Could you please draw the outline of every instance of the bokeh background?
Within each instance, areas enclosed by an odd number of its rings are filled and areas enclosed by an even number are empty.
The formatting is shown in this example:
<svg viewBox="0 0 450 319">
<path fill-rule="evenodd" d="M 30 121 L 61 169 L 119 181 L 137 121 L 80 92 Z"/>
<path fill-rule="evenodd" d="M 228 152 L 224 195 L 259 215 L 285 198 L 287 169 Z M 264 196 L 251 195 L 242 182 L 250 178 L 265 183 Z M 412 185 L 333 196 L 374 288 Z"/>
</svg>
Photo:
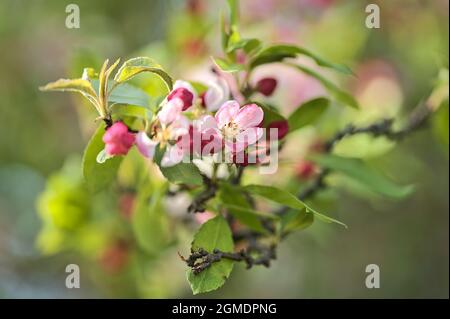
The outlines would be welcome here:
<svg viewBox="0 0 450 319">
<path fill-rule="evenodd" d="M 68 167 L 77 167 L 80 155 L 95 125 L 78 95 L 41 93 L 38 86 L 61 77 L 79 77 L 84 66 L 98 67 L 105 58 L 147 55 L 157 59 L 173 76 L 188 79 L 198 79 L 210 66 L 209 56 L 220 54 L 219 12 L 226 9 L 225 1 L 78 0 L 74 1 L 34 0 L 1 0 L 0 8 L 0 298 L 157 297 L 192 297 L 181 262 L 175 252 L 186 248 L 173 247 L 140 263 L 138 271 L 130 265 L 125 246 L 119 241 L 100 251 L 72 249 L 81 245 L 92 246 L 77 235 L 70 244 L 57 245 L 59 235 L 54 233 L 43 235 L 44 221 L 39 216 L 39 196 L 51 182 L 55 190 L 74 194 L 69 184 L 78 179 Z M 348 230 L 318 223 L 304 231 L 291 236 L 280 248 L 277 261 L 269 269 L 257 267 L 248 272 L 239 264 L 223 288 L 206 296 L 216 298 L 449 298 L 449 205 L 448 108 L 440 113 L 429 127 L 412 135 L 397 145 L 363 138 L 339 145 L 337 151 L 371 160 L 375 166 L 402 183 L 416 183 L 417 191 L 405 200 L 395 201 L 367 194 L 344 182 L 324 195 L 323 206 L 349 225 Z M 334 78 L 354 94 L 363 107 L 361 112 L 347 111 L 329 114 L 318 128 L 308 128 L 299 132 L 298 138 L 286 146 L 286 152 L 294 159 L 315 136 L 328 136 L 348 122 L 362 123 L 383 117 L 401 116 L 430 94 L 442 69 L 448 67 L 448 0 L 413 0 L 371 1 L 381 7 L 381 29 L 365 28 L 365 1 L 316 0 L 246 0 L 241 2 L 241 33 L 270 42 L 298 43 L 331 60 L 351 66 L 357 77 L 349 79 Z M 275 64 L 257 71 L 260 76 L 276 74 L 280 86 L 272 100 L 287 114 L 300 102 L 325 93 L 319 84 Z M 81 288 L 69 290 L 65 286 L 65 267 L 70 262 L 81 266 Z M 365 266 L 372 263 L 379 264 L 381 271 L 381 289 L 365 288 Z M 81 29 L 65 28 L 66 7 L 70 3 L 78 3 L 81 13 Z M 181 236 L 180 246 L 188 245 L 191 233 Z M 117 214 L 118 208 L 105 208 L 105 214 Z M 101 233 L 104 229 L 96 229 L 84 236 Z M 292 170 L 281 168 L 282 174 L 293 174 Z M 103 202 L 116 203 L 117 199 L 109 198 Z M 63 165 L 68 173 L 60 172 Z"/>
</svg>

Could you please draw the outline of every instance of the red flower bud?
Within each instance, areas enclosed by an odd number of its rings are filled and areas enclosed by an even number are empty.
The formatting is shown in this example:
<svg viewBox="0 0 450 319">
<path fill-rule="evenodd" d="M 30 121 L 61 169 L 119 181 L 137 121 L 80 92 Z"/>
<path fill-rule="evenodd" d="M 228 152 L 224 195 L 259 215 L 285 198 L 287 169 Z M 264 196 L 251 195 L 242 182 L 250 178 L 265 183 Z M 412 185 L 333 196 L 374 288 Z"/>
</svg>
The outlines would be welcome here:
<svg viewBox="0 0 450 319">
<path fill-rule="evenodd" d="M 193 102 L 193 93 L 189 91 L 189 90 L 185 88 L 179 87 L 171 92 L 168 96 L 167 99 L 169 101 L 175 98 L 179 98 L 183 103 L 183 106 L 182 111 L 184 111 L 191 106 L 192 106 Z"/>
<path fill-rule="evenodd" d="M 277 128 L 278 130 L 278 140 L 280 140 L 284 138 L 287 134 L 289 132 L 289 128 L 288 123 L 286 120 L 280 120 L 278 121 L 274 121 L 270 123 L 267 127 L 268 130 L 267 131 L 266 135 L 269 140 L 270 138 L 270 129 L 273 128 Z"/>
<path fill-rule="evenodd" d="M 277 80 L 273 78 L 264 78 L 260 80 L 259 80 L 256 85 L 256 90 L 266 96 L 271 96 L 274 91 L 277 85 Z"/>
<path fill-rule="evenodd" d="M 105 150 L 107 154 L 112 156 L 117 155 L 126 155 L 134 143 L 135 141 L 135 135 L 128 131 L 128 127 L 124 123 L 120 122 L 116 122 L 110 127 L 106 131 L 102 138 L 105 145 Z"/>
<path fill-rule="evenodd" d="M 206 108 L 205 97 L 207 91 L 206 91 L 200 94 L 201 107 L 202 106 L 204 108 Z"/>
<path fill-rule="evenodd" d="M 106 272 L 110 274 L 114 274 L 119 272 L 124 269 L 128 262 L 129 258 L 129 248 L 127 243 L 122 240 L 118 240 L 105 249 L 101 254 L 99 260 L 100 264 Z"/>
</svg>

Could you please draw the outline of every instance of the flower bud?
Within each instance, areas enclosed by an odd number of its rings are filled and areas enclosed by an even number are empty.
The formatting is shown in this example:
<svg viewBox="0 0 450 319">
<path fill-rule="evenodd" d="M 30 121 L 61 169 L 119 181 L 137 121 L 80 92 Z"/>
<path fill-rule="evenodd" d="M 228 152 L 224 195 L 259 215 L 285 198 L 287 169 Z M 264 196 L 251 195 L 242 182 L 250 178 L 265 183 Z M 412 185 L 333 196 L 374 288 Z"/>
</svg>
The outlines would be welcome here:
<svg viewBox="0 0 450 319">
<path fill-rule="evenodd" d="M 128 131 L 128 127 L 124 123 L 120 122 L 115 122 L 112 126 L 108 128 L 103 136 L 103 141 L 105 144 L 105 150 L 107 154 L 111 156 L 118 155 L 126 155 L 135 142 L 135 135 Z"/>
<path fill-rule="evenodd" d="M 193 104 L 193 100 L 194 96 L 192 92 L 191 93 L 188 89 L 181 87 L 175 89 L 168 95 L 167 100 L 170 101 L 175 98 L 176 98 L 180 99 L 183 103 L 182 111 L 184 111 L 189 108 Z"/>
<path fill-rule="evenodd" d="M 256 85 L 256 90 L 266 96 L 271 96 L 274 91 L 277 85 L 277 80 L 273 78 L 264 78 L 260 80 L 259 80 Z"/>
<path fill-rule="evenodd" d="M 273 128 L 277 128 L 278 130 L 278 140 L 280 140 L 284 138 L 287 134 L 289 132 L 289 128 L 288 123 L 286 120 L 277 120 L 279 121 L 274 121 L 270 123 L 267 127 L 267 138 L 269 139 L 271 138 L 270 133 L 270 129 Z"/>
</svg>

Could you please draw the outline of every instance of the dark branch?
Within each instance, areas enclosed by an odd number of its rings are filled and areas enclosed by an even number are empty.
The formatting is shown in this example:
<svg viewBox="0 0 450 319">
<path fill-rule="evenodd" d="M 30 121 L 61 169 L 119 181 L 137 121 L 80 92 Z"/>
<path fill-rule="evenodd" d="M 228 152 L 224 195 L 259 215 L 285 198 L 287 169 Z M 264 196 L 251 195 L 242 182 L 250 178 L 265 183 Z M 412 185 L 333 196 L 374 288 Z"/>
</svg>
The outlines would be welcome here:
<svg viewBox="0 0 450 319">
<path fill-rule="evenodd" d="M 203 175 L 203 179 L 205 187 L 205 189 L 194 198 L 192 202 L 188 208 L 188 212 L 191 213 L 200 213 L 204 212 L 206 208 L 205 207 L 206 203 L 211 199 L 215 197 L 217 190 L 217 184 L 215 183 L 209 178 Z"/>
<path fill-rule="evenodd" d="M 263 265 L 266 267 L 270 267 L 270 261 L 276 259 L 276 249 L 275 245 L 267 246 L 263 246 L 252 244 L 249 247 L 238 252 L 223 252 L 217 249 L 210 253 L 203 249 L 200 249 L 196 251 L 192 251 L 190 256 L 186 259 L 181 257 L 192 270 L 195 275 L 198 274 L 208 268 L 214 263 L 226 259 L 232 260 L 238 262 L 245 262 L 248 269 L 255 265 Z"/>
<path fill-rule="evenodd" d="M 335 134 L 330 140 L 325 143 L 324 152 L 331 153 L 336 144 L 343 139 L 349 136 L 366 133 L 376 137 L 383 136 L 391 140 L 400 140 L 410 133 L 423 127 L 427 121 L 432 112 L 430 108 L 425 104 L 421 104 L 410 115 L 406 124 L 400 130 L 395 130 L 393 126 L 395 120 L 391 119 L 384 119 L 364 127 L 357 127 L 351 124 Z M 304 200 L 313 196 L 318 191 L 327 186 L 324 181 L 326 176 L 330 173 L 330 169 L 324 168 L 315 178 L 310 185 L 301 191 L 298 195 L 299 199 Z M 288 209 L 287 207 L 283 207 L 277 212 L 281 214 L 285 213 Z"/>
</svg>

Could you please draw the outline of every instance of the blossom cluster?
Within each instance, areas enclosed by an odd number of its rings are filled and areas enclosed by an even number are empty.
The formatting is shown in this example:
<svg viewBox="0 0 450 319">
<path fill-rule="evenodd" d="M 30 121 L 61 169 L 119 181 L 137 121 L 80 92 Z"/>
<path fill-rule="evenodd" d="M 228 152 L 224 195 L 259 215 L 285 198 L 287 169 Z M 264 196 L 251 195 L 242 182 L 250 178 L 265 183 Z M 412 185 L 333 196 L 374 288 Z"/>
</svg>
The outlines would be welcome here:
<svg viewBox="0 0 450 319">
<path fill-rule="evenodd" d="M 220 154 L 223 161 L 245 165 L 249 164 L 249 154 L 251 153 L 252 162 L 263 162 L 262 158 L 267 155 L 267 139 L 262 139 L 265 132 L 262 126 L 264 115 L 263 109 L 256 104 L 252 103 L 241 106 L 237 101 L 229 99 L 230 95 L 230 90 L 225 80 L 219 77 L 203 94 L 199 95 L 192 85 L 188 82 L 180 80 L 176 81 L 172 90 L 161 104 L 159 110 L 145 130 L 136 133 L 129 131 L 126 125 L 121 122 L 117 122 L 107 129 L 103 137 L 107 156 L 125 155 L 134 144 L 142 155 L 148 158 L 154 158 L 157 148 L 164 151 L 160 164 L 163 168 L 173 166 L 185 159 Z M 281 123 L 273 122 L 268 127 L 276 130 L 276 138 L 283 137 L 287 132 L 287 127 Z"/>
</svg>

